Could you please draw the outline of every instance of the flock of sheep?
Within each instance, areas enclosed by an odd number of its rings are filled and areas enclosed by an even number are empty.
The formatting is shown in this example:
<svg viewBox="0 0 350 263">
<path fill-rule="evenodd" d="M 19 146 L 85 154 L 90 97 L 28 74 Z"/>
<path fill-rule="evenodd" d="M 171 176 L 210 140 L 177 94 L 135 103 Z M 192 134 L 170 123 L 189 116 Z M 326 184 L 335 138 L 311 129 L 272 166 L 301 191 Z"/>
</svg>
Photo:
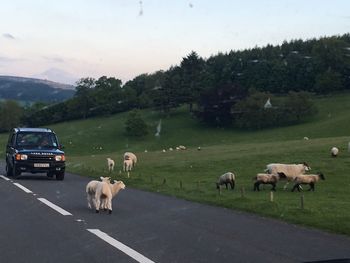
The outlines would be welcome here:
<svg viewBox="0 0 350 263">
<path fill-rule="evenodd" d="M 111 182 L 111 177 L 100 177 L 101 181 L 95 180 L 90 181 L 86 186 L 86 190 L 88 206 L 91 209 L 95 208 L 96 213 L 99 213 L 99 209 L 108 210 L 110 215 L 112 212 L 112 199 L 117 195 L 119 191 L 125 189 L 125 185 L 123 181 L 118 181 L 114 180 Z M 137 158 L 135 154 L 130 152 L 125 152 L 123 158 L 123 170 L 128 173 L 135 166 L 137 162 Z M 111 173 L 114 169 L 115 163 L 113 159 L 107 158 L 108 169 Z"/>
<path fill-rule="evenodd" d="M 294 182 L 293 191 L 302 189 L 301 185 L 309 185 L 309 190 L 315 191 L 315 184 L 320 180 L 325 180 L 323 173 L 313 174 L 305 174 L 312 169 L 306 162 L 299 164 L 291 164 L 271 163 L 266 166 L 265 173 L 259 173 L 253 178 L 254 182 L 253 187 L 253 191 L 260 191 L 259 185 L 264 184 L 269 184 L 272 186 L 271 191 L 275 191 L 277 183 L 282 179 L 287 181 L 283 188 L 286 189 L 289 182 Z M 110 177 L 100 177 L 101 181 L 93 180 L 88 183 L 86 187 L 88 206 L 90 209 L 95 208 L 96 213 L 99 213 L 99 209 L 107 210 L 112 214 L 112 199 L 117 195 L 120 190 L 125 189 L 125 184 L 121 181 L 114 180 L 112 183 Z M 235 173 L 227 172 L 220 176 L 216 184 L 218 190 L 225 184 L 227 190 L 229 185 L 233 191 L 236 181 Z M 131 152 L 125 152 L 123 158 L 123 171 L 129 173 L 136 164 L 137 162 L 137 158 L 135 154 Z M 109 172 L 114 171 L 115 162 L 111 158 L 107 158 L 107 163 Z M 336 157 L 340 150 L 336 147 L 332 147 L 331 152 L 331 157 Z"/>
<path fill-rule="evenodd" d="M 289 164 L 271 163 L 266 166 L 265 173 L 259 173 L 252 179 L 254 180 L 253 189 L 255 191 L 260 191 L 259 185 L 264 184 L 269 184 L 272 186 L 271 191 L 275 191 L 277 183 L 282 179 L 287 181 L 285 185 L 284 184 L 284 189 L 287 189 L 287 185 L 291 182 L 295 183 L 291 191 L 299 190 L 303 189 L 301 185 L 309 185 L 309 191 L 315 191 L 315 184 L 320 180 L 325 180 L 325 176 L 321 173 L 313 174 L 305 174 L 312 169 L 306 162 L 299 164 Z M 227 190 L 229 184 L 233 190 L 234 189 L 236 178 L 235 180 L 235 176 L 232 172 L 228 172 L 220 176 L 216 184 L 218 190 L 223 185 L 225 185 Z M 331 147 L 331 156 L 336 157 L 339 153 L 339 149 L 336 147 Z"/>
</svg>

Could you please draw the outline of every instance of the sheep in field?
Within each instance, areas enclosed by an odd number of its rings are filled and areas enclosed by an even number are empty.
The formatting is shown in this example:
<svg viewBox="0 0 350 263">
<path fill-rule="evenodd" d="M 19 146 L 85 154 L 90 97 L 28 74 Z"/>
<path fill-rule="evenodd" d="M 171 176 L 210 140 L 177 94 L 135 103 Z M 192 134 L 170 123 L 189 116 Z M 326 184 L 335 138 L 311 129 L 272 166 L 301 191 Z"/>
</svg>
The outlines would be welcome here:
<svg viewBox="0 0 350 263">
<path fill-rule="evenodd" d="M 132 164 L 133 168 L 135 166 L 137 162 L 137 158 L 135 154 L 131 152 L 125 152 L 124 155 L 124 160 L 132 160 Z"/>
<path fill-rule="evenodd" d="M 274 174 L 283 173 L 286 175 L 287 182 L 284 187 L 284 189 L 286 189 L 289 182 L 293 180 L 297 175 L 303 174 L 307 171 L 311 170 L 310 166 L 305 162 L 304 163 L 298 164 L 286 164 L 272 163 L 267 165 L 267 169 L 264 171 L 270 174 Z"/>
<path fill-rule="evenodd" d="M 114 170 L 114 166 L 115 164 L 114 160 L 110 159 L 112 158 L 107 158 L 107 163 L 109 172 L 112 172 Z"/>
<path fill-rule="evenodd" d="M 272 186 L 271 191 L 276 191 L 276 185 L 278 181 L 282 178 L 286 178 L 286 176 L 284 173 L 280 172 L 276 173 L 278 174 L 273 174 L 259 173 L 252 179 L 255 180 L 254 185 L 254 191 L 260 191 L 259 186 L 261 184 L 271 184 Z"/>
<path fill-rule="evenodd" d="M 337 157 L 338 153 L 339 153 L 339 149 L 336 147 L 332 147 L 331 150 L 331 156 L 333 157 Z"/>
<path fill-rule="evenodd" d="M 220 186 L 225 184 L 227 190 L 228 188 L 228 184 L 230 184 L 232 190 L 234 189 L 235 185 L 235 176 L 232 172 L 228 172 L 220 176 L 216 184 L 218 190 L 219 189 L 222 187 Z"/>
<path fill-rule="evenodd" d="M 126 172 L 130 172 L 132 169 L 133 165 L 133 161 L 130 159 L 125 159 L 123 163 L 123 171 Z"/>
<path fill-rule="evenodd" d="M 96 187 L 94 202 L 96 213 L 99 213 L 99 208 L 108 209 L 110 215 L 112 212 L 112 201 L 113 197 L 117 195 L 120 190 L 125 189 L 125 185 L 122 181 L 118 181 L 114 180 L 114 185 L 109 182 L 99 182 Z"/>
<path fill-rule="evenodd" d="M 87 197 L 88 207 L 91 209 L 94 202 L 95 193 L 96 193 L 97 184 L 101 182 L 110 182 L 110 177 L 100 177 L 101 181 L 93 180 L 88 183 L 86 187 L 86 191 Z"/>
<path fill-rule="evenodd" d="M 309 191 L 311 190 L 314 191 L 315 189 L 315 183 L 319 181 L 321 178 L 321 180 L 325 180 L 325 178 L 323 174 L 321 173 L 317 173 L 319 174 L 303 174 L 296 176 L 294 180 L 295 184 L 292 190 L 293 193 L 296 188 L 300 193 L 300 185 L 303 184 L 307 184 L 311 187 L 307 190 Z"/>
</svg>

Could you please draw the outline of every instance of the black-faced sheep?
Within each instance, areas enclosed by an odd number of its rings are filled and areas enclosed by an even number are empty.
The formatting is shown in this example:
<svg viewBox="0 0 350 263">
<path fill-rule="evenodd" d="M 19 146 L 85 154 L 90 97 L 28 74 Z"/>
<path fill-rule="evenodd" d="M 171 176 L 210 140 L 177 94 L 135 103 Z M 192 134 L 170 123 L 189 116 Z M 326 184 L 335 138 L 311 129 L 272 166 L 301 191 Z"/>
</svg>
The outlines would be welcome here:
<svg viewBox="0 0 350 263">
<path fill-rule="evenodd" d="M 272 163 L 267 165 L 267 169 L 264 171 L 270 174 L 274 174 L 283 173 L 286 175 L 287 182 L 284 187 L 284 189 L 286 189 L 289 182 L 294 180 L 294 179 L 297 175 L 304 174 L 306 172 L 311 170 L 310 166 L 305 162 L 304 163 L 298 164 L 286 164 Z"/>
<path fill-rule="evenodd" d="M 221 185 L 223 185 L 225 184 L 227 190 L 228 188 L 228 184 L 230 184 L 232 190 L 234 189 L 235 185 L 235 175 L 231 172 L 227 172 L 219 177 L 217 184 L 216 182 L 217 189 L 220 189 Z"/>
<path fill-rule="evenodd" d="M 323 174 L 321 173 L 318 174 L 303 174 L 296 176 L 294 180 L 295 184 L 293 188 L 292 187 L 292 191 L 293 193 L 296 188 L 300 193 L 300 185 L 303 184 L 307 184 L 311 187 L 307 190 L 309 191 L 311 190 L 314 191 L 315 189 L 315 183 L 319 181 L 321 178 L 321 180 L 325 180 L 325 178 Z"/>
<path fill-rule="evenodd" d="M 252 179 L 255 180 L 254 185 L 254 191 L 260 191 L 259 186 L 261 184 L 271 184 L 272 186 L 271 191 L 276 191 L 276 185 L 278 181 L 282 178 L 286 178 L 286 176 L 284 173 L 280 172 L 276 173 L 278 174 L 273 174 L 259 173 Z"/>
<path fill-rule="evenodd" d="M 337 157 L 338 153 L 339 153 L 339 149 L 336 147 L 332 147 L 331 150 L 331 156 L 333 157 Z"/>
</svg>

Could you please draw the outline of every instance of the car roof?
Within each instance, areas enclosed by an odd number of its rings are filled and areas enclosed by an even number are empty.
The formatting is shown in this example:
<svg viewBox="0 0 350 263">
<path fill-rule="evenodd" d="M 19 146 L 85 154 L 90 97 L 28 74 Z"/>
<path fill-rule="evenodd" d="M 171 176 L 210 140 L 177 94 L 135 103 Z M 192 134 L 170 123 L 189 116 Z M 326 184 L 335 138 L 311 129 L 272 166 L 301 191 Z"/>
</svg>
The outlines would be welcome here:
<svg viewBox="0 0 350 263">
<path fill-rule="evenodd" d="M 50 132 L 54 133 L 53 132 L 51 129 L 47 128 L 30 128 L 24 127 L 26 128 L 14 128 L 14 130 L 16 133 L 19 132 Z"/>
</svg>

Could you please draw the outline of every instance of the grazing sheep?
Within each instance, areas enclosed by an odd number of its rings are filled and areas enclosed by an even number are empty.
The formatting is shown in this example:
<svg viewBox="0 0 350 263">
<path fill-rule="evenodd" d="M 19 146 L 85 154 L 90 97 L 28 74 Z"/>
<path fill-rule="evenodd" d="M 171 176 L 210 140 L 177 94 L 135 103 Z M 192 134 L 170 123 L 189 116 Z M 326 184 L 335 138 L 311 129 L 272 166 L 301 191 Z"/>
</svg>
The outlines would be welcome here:
<svg viewBox="0 0 350 263">
<path fill-rule="evenodd" d="M 88 206 L 91 210 L 92 207 L 92 203 L 93 204 L 96 191 L 97 185 L 102 181 L 103 182 L 110 182 L 110 177 L 100 177 L 101 181 L 100 181 L 94 180 L 91 181 L 87 184 L 86 189 L 87 198 Z"/>
<path fill-rule="evenodd" d="M 284 189 L 286 189 L 289 182 L 293 180 L 297 175 L 303 174 L 307 171 L 311 170 L 310 166 L 305 162 L 301 164 L 286 164 L 272 163 L 267 165 L 267 169 L 264 171 L 270 174 L 274 174 L 283 173 L 286 175 L 287 182 L 284 187 Z"/>
<path fill-rule="evenodd" d="M 232 191 L 233 190 L 235 186 L 235 175 L 231 172 L 227 172 L 219 177 L 217 184 L 216 182 L 217 189 L 219 189 L 222 187 L 220 186 L 226 184 L 226 189 L 228 189 L 228 184 L 232 185 L 231 186 Z"/>
<path fill-rule="evenodd" d="M 181 150 L 186 150 L 186 147 L 182 145 L 180 145 L 177 147 Z"/>
<path fill-rule="evenodd" d="M 114 170 L 114 166 L 115 164 L 114 160 L 110 159 L 112 158 L 107 158 L 108 169 L 110 173 L 111 172 Z"/>
<path fill-rule="evenodd" d="M 307 137 L 302 138 L 305 140 L 309 140 L 309 138 Z"/>
<path fill-rule="evenodd" d="M 333 157 L 337 157 L 338 153 L 339 153 L 339 149 L 336 147 L 332 147 L 331 150 L 331 156 Z"/>
<path fill-rule="evenodd" d="M 132 160 L 132 164 L 133 168 L 135 166 L 137 162 L 137 158 L 135 154 L 131 152 L 125 152 L 124 155 L 124 160 L 130 160 L 128 159 Z"/>
<path fill-rule="evenodd" d="M 125 159 L 123 163 L 123 170 L 124 172 L 128 172 L 132 170 L 133 165 L 133 161 L 130 159 Z"/>
<path fill-rule="evenodd" d="M 321 178 L 321 180 L 325 180 L 325 178 L 323 174 L 321 173 L 317 173 L 319 174 L 302 174 L 295 177 L 294 180 L 295 184 L 292 190 L 293 193 L 296 188 L 300 193 L 300 185 L 303 184 L 309 184 L 310 188 L 309 187 L 308 191 L 312 190 L 313 192 L 315 189 L 315 183 L 319 181 Z"/>
<path fill-rule="evenodd" d="M 276 191 L 276 185 L 278 181 L 282 178 L 286 178 L 286 175 L 282 172 L 278 172 L 277 174 L 273 174 L 259 173 L 252 179 L 255 180 L 254 185 L 254 191 L 260 191 L 259 186 L 261 184 L 271 184 L 272 186 L 271 191 Z"/>
<path fill-rule="evenodd" d="M 95 196 L 94 201 L 96 212 L 97 213 L 99 213 L 99 208 L 108 209 L 110 215 L 112 212 L 112 199 L 121 189 L 125 189 L 125 185 L 122 181 L 118 181 L 114 180 L 114 185 L 109 182 L 100 182 L 97 184 Z"/>
</svg>

